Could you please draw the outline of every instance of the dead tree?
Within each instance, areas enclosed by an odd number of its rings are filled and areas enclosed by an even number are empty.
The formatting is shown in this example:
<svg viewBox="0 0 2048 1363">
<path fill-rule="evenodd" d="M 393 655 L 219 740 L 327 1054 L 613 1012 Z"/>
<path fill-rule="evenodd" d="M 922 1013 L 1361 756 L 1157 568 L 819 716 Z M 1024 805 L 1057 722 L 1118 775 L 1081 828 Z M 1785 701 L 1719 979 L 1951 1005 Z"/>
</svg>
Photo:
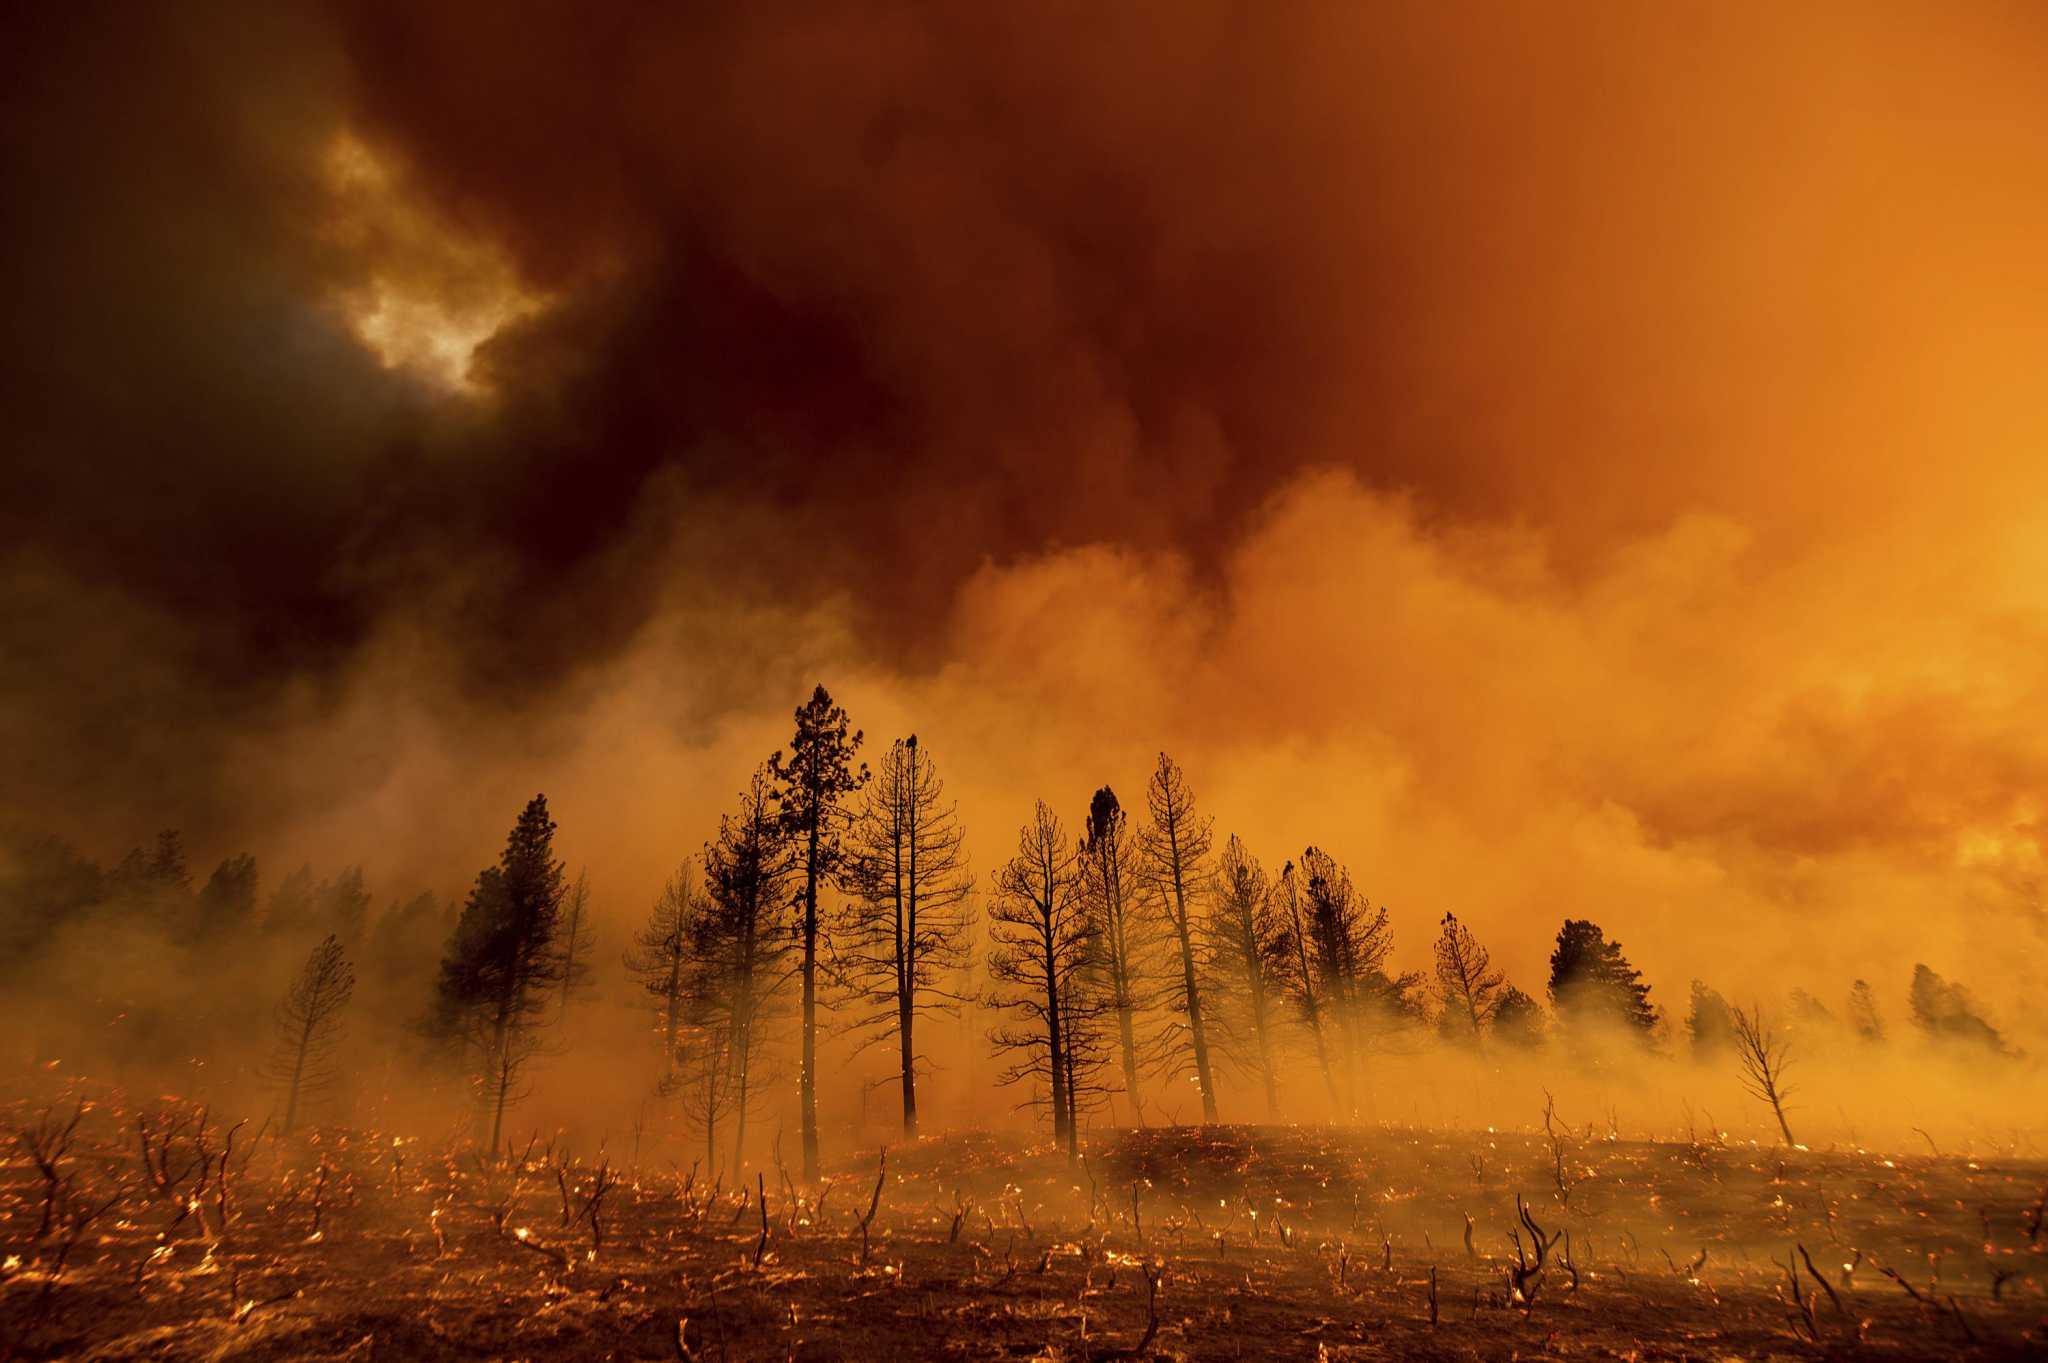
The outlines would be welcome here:
<svg viewBox="0 0 2048 1363">
<path fill-rule="evenodd" d="M 309 956 L 301 972 L 277 1008 L 275 1016 L 277 1034 L 269 1075 L 285 1092 L 286 1106 L 280 1130 L 287 1135 L 295 1128 L 303 1099 L 332 1086 L 337 1077 L 333 1056 L 342 1034 L 342 1015 L 353 993 L 354 974 L 335 935 L 329 935 Z"/>
<path fill-rule="evenodd" d="M 1281 1011 L 1292 943 L 1288 922 L 1278 910 L 1266 873 L 1234 834 L 1224 845 L 1213 887 L 1210 964 L 1217 987 L 1209 991 L 1221 1006 L 1214 1012 L 1223 1049 L 1239 1070 L 1255 1078 L 1263 1089 L 1268 1120 L 1278 1120 L 1278 1083 Z"/>
<path fill-rule="evenodd" d="M 1754 1005 L 1750 1009 L 1734 1008 L 1733 1015 L 1738 1057 L 1745 1088 L 1757 1099 L 1769 1105 L 1778 1124 L 1784 1144 L 1789 1146 L 1796 1144 L 1785 1114 L 1785 1104 L 1791 1093 L 1784 1081 L 1784 1072 L 1789 1059 L 1789 1047 L 1775 1036 L 1760 1008 Z"/>
<path fill-rule="evenodd" d="M 1468 1027 L 1471 1043 L 1477 1046 L 1500 1005 L 1506 985 L 1505 975 L 1493 967 L 1486 949 L 1454 915 L 1446 912 L 1442 921 L 1442 931 L 1435 945 L 1435 968 L 1446 1033 L 1462 1035 Z"/>
<path fill-rule="evenodd" d="M 1212 844 L 1213 821 L 1198 814 L 1192 790 L 1179 764 L 1162 751 L 1146 791 L 1150 825 L 1138 832 L 1139 862 L 1154 903 L 1170 930 L 1169 950 L 1177 948 L 1179 972 L 1169 972 L 1161 1003 L 1176 1021 L 1160 1041 L 1172 1064 L 1184 1053 L 1194 1072 L 1201 1098 L 1204 1123 L 1213 1124 L 1219 1119 L 1201 985 L 1207 966 L 1192 910 L 1205 894 L 1208 871 L 1205 863 Z"/>
<path fill-rule="evenodd" d="M 916 1023 L 925 1013 L 957 1014 L 961 997 L 946 985 L 965 961 L 966 901 L 973 885 L 955 804 L 945 799 L 944 785 L 929 754 L 914 735 L 895 743 L 882 760 L 850 825 L 845 876 L 853 893 L 830 938 L 832 974 L 860 1011 L 850 1025 L 864 1035 L 864 1044 L 895 1042 L 905 1137 L 914 1139 L 918 1129 Z"/>
<path fill-rule="evenodd" d="M 1141 1064 L 1140 1016 L 1150 1012 L 1158 1000 L 1158 956 L 1162 940 L 1156 924 L 1138 911 L 1135 901 L 1139 882 L 1137 860 L 1126 817 L 1112 789 L 1104 785 L 1093 796 L 1080 851 L 1082 896 L 1098 933 L 1096 949 L 1092 954 L 1094 983 L 1115 1023 L 1124 1087 L 1137 1126 L 1145 1125 L 1139 1075 L 1142 1068 L 1150 1068 L 1157 1054 L 1147 1047 Z"/>
<path fill-rule="evenodd" d="M 52 1110 L 46 1110 L 33 1124 L 16 1129 L 16 1141 L 43 1182 L 43 1204 L 38 1225 L 31 1242 L 40 1244 L 61 1217 L 72 1179 L 60 1167 L 70 1152 L 75 1133 L 87 1109 L 86 1101 L 81 1097 L 68 1121 L 59 1121 Z"/>
<path fill-rule="evenodd" d="M 994 987 L 988 1002 L 1008 1019 L 990 1030 L 990 1043 L 1010 1061 L 998 1077 L 999 1085 L 1031 1084 L 1030 1102 L 1049 1106 L 1054 1137 L 1072 1159 L 1078 1155 L 1076 1081 L 1082 1077 L 1076 1054 L 1094 1050 L 1077 1032 L 1093 1027 L 1095 1015 L 1083 975 L 1089 971 L 1097 933 L 1080 893 L 1075 855 L 1055 814 L 1039 800 L 1032 821 L 1020 829 L 1017 854 L 997 870 L 988 910 L 991 945 L 986 961 Z"/>
<path fill-rule="evenodd" d="M 587 871 L 581 871 L 563 901 L 559 950 L 561 955 L 559 991 L 560 1015 L 565 1016 L 573 998 L 587 989 L 592 972 L 591 960 L 595 949 L 595 934 L 592 928 Z"/>
</svg>

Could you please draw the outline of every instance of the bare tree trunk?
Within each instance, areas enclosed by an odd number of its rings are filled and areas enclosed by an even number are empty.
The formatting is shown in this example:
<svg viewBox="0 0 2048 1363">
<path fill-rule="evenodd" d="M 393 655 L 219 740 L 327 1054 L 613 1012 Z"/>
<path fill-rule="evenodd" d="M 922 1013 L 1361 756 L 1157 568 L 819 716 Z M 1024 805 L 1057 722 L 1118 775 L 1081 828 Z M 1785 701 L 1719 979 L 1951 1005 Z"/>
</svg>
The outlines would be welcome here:
<svg viewBox="0 0 2048 1363">
<path fill-rule="evenodd" d="M 1120 1005 L 1117 1010 L 1118 1014 L 1123 1068 L 1127 1093 L 1133 1108 L 1135 1124 L 1140 1127 L 1145 1126 L 1145 1122 L 1142 1099 L 1139 1093 L 1133 1019 L 1133 1011 L 1128 1005 Z"/>
<path fill-rule="evenodd" d="M 1053 927 L 1048 914 L 1043 931 L 1045 962 L 1047 1045 L 1055 1144 L 1064 1144 L 1072 1154 L 1072 1120 L 1062 1044 L 1063 1032 L 1057 982 L 1058 978 Z"/>
<path fill-rule="evenodd" d="M 804 1179 L 814 1183 L 818 1177 L 819 1153 L 816 1100 L 816 951 L 818 924 L 817 907 L 817 866 L 820 832 L 815 811 L 808 832 L 803 932 L 802 991 L 802 1050 L 800 1074 L 800 1117 Z"/>
<path fill-rule="evenodd" d="M 288 1134 L 294 1129 L 306 1059 L 316 1019 L 309 1013 L 299 1039 L 289 1089 L 287 1110 L 282 1129 L 282 1134 Z"/>
</svg>

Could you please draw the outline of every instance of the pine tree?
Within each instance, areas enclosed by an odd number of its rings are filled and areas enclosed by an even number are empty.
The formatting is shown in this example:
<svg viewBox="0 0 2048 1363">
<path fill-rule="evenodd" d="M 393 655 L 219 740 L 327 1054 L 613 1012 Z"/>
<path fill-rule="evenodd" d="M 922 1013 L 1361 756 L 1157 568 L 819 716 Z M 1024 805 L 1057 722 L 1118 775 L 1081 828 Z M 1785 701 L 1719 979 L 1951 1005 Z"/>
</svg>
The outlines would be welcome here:
<svg viewBox="0 0 2048 1363">
<path fill-rule="evenodd" d="M 1000 1085 L 1031 1084 L 1030 1102 L 1048 1108 L 1055 1140 L 1073 1159 L 1078 1154 L 1078 1110 L 1073 1083 L 1083 1072 L 1076 1055 L 1088 1051 L 1086 1070 L 1091 1079 L 1100 1062 L 1100 1046 L 1085 1035 L 1098 1029 L 1099 1005 L 1085 987 L 1097 936 L 1079 889 L 1079 869 L 1075 853 L 1053 811 L 1042 800 L 1036 803 L 1033 819 L 1020 830 L 1017 853 L 997 871 L 988 910 L 991 945 L 986 962 L 994 985 L 989 1004 L 1009 1017 L 989 1033 L 991 1044 L 1009 1060 L 997 1078 Z"/>
<path fill-rule="evenodd" d="M 1275 905 L 1273 891 L 1264 870 L 1234 834 L 1224 846 L 1213 888 L 1214 904 L 1209 930 L 1212 945 L 1209 956 L 1214 986 L 1207 992 L 1219 1005 L 1214 1011 L 1221 1047 L 1238 1069 L 1256 1080 L 1263 1092 L 1268 1120 L 1277 1120 L 1279 1109 L 1278 1080 L 1280 1041 L 1280 1006 L 1285 993 L 1293 941 L 1286 919 Z"/>
<path fill-rule="evenodd" d="M 268 1075 L 285 1091 L 286 1107 L 281 1129 L 286 1135 L 295 1129 L 303 1100 L 331 1086 L 335 1079 L 334 1052 L 342 1033 L 342 1014 L 353 993 L 355 978 L 337 938 L 331 934 L 311 952 L 303 968 L 275 1012 L 276 1042 Z"/>
<path fill-rule="evenodd" d="M 1649 988 L 1624 955 L 1619 944 L 1608 942 L 1598 925 L 1586 920 L 1565 920 L 1552 955 L 1549 993 L 1560 1021 L 1582 1037 L 1600 1026 L 1616 1028 L 1647 1046 L 1653 1041 L 1659 1013 L 1649 1000 Z"/>
<path fill-rule="evenodd" d="M 733 1160 L 735 1175 L 744 1167 L 748 1119 L 768 1075 L 767 1060 L 772 1023 L 781 1017 L 792 974 L 802 966 L 793 963 L 790 884 L 803 871 L 792 862 L 801 855 L 801 844 L 793 848 L 777 812 L 766 768 L 754 775 L 736 813 L 722 818 L 718 838 L 705 848 L 704 865 L 709 906 L 692 951 L 699 964 L 692 977 L 690 1017 L 712 1040 L 701 1057 L 708 1067 L 696 1075 L 703 1092 L 718 1097 L 706 1126 L 715 1126 L 717 1111 L 729 1109 L 734 1117 Z"/>
<path fill-rule="evenodd" d="M 1316 978 L 1327 1028 L 1336 1042 L 1336 1054 L 1344 1073 L 1348 1107 L 1355 1116 L 1360 1102 L 1360 1071 L 1365 1051 L 1389 1033 L 1421 1024 L 1420 975 L 1389 976 L 1384 968 L 1392 948 L 1390 916 L 1384 906 L 1374 908 L 1357 893 L 1347 872 L 1325 853 L 1311 846 L 1302 857 L 1302 888 L 1308 935 L 1307 968 Z"/>
<path fill-rule="evenodd" d="M 1292 1001 L 1312 1042 L 1332 1109 L 1339 1105 L 1334 1059 L 1334 1020 L 1321 973 L 1314 964 L 1315 936 L 1303 874 L 1294 862 L 1286 862 L 1276 886 L 1278 915 L 1285 925 L 1285 968 L 1282 980 L 1287 997 Z"/>
<path fill-rule="evenodd" d="M 1447 1032 L 1477 1044 L 1499 1007 L 1507 984 L 1505 975 L 1492 966 L 1488 952 L 1456 917 L 1447 911 L 1442 921 L 1442 931 L 1435 945 L 1436 976 Z"/>
<path fill-rule="evenodd" d="M 1544 1040 L 1544 1021 L 1541 1008 L 1532 997 L 1509 984 L 1502 992 L 1494 1013 L 1490 1034 L 1497 1042 L 1525 1051 L 1540 1047 Z"/>
<path fill-rule="evenodd" d="M 1984 1016 L 1968 988 L 1948 981 L 1925 965 L 1916 963 L 1909 993 L 1909 1002 L 1914 1023 L 1930 1040 L 1946 1045 L 1978 1050 L 1994 1055 L 2007 1054 L 2004 1038 Z"/>
<path fill-rule="evenodd" d="M 1704 1064 L 1716 1063 L 1736 1046 L 1737 1039 L 1736 1018 L 1733 1010 L 1721 994 L 1698 980 L 1691 983 L 1690 1003 L 1686 1023 L 1694 1061 Z"/>
<path fill-rule="evenodd" d="M 1881 1043 L 1885 1038 L 1885 1028 L 1876 1004 L 1873 991 L 1867 980 L 1857 979 L 1851 987 L 1847 1007 L 1848 1023 L 1860 1041 L 1872 1044 Z"/>
<path fill-rule="evenodd" d="M 566 889 L 562 865 L 553 856 L 554 823 L 549 817 L 545 796 L 536 796 L 524 809 L 509 835 L 498 865 L 481 872 L 465 904 L 443 961 L 437 995 L 436 1032 L 466 1048 L 472 1060 L 479 1102 L 488 1119 L 492 1155 L 498 1150 L 506 1111 L 517 1098 L 522 1070 L 539 1048 L 539 1026 L 561 977 L 560 930 Z"/>
<path fill-rule="evenodd" d="M 225 943 L 239 940 L 254 924 L 258 886 L 258 871 L 254 856 L 244 854 L 221 861 L 196 896 L 195 940 Z"/>
<path fill-rule="evenodd" d="M 560 938 L 560 956 L 559 1013 L 565 1018 L 573 997 L 587 991 L 592 970 L 591 962 L 595 949 L 595 934 L 591 922 L 587 871 L 581 871 L 565 897 Z"/>
<path fill-rule="evenodd" d="M 957 1015 L 961 996 L 948 985 L 965 960 L 966 902 L 972 886 L 956 804 L 948 801 L 934 762 L 913 735 L 892 745 L 850 826 L 848 865 L 853 898 L 834 928 L 834 970 L 862 1011 L 851 1023 L 872 1042 L 896 1042 L 904 1135 L 914 1139 L 918 1130 L 916 1020 L 925 1013 Z"/>
<path fill-rule="evenodd" d="M 1151 923 L 1142 919 L 1134 902 L 1140 878 L 1135 847 L 1128 833 L 1127 818 L 1112 789 L 1104 785 L 1093 796 L 1079 852 L 1081 894 L 1097 938 L 1092 986 L 1099 989 L 1103 1006 L 1115 1017 L 1124 1091 L 1132 1107 L 1136 1126 L 1146 1124 L 1139 1077 L 1141 1066 L 1139 1018 L 1156 1004 L 1158 939 Z M 1155 1058 L 1148 1049 L 1145 1061 Z"/>
<path fill-rule="evenodd" d="M 1178 954 L 1179 972 L 1170 971 L 1161 1004 L 1177 1020 L 1160 1041 L 1164 1054 L 1190 1062 L 1199 1088 L 1204 1122 L 1213 1125 L 1219 1118 L 1201 986 L 1206 964 L 1192 907 L 1206 894 L 1207 873 L 1205 862 L 1212 845 L 1213 821 L 1197 813 L 1193 792 L 1180 767 L 1162 751 L 1146 791 L 1150 825 L 1138 833 L 1140 863 L 1157 909 L 1165 918 Z"/>
<path fill-rule="evenodd" d="M 728 983 L 720 966 L 728 957 L 699 955 L 717 944 L 711 929 L 712 904 L 687 861 L 669 879 L 624 954 L 624 964 L 646 996 L 663 1067 L 657 1090 L 664 1096 L 679 1096 L 685 1113 L 704 1141 L 706 1172 L 715 1164 L 718 1127 L 728 1114 L 734 1091 L 731 1080 L 730 1019 L 717 1007 Z"/>
<path fill-rule="evenodd" d="M 816 1091 L 817 972 L 819 925 L 819 893 L 822 887 L 837 884 L 842 860 L 841 833 L 846 818 L 845 801 L 869 781 L 867 765 L 852 766 L 864 736 L 851 728 L 845 711 L 834 704 L 824 686 L 818 685 L 811 699 L 795 712 L 796 728 L 787 760 L 779 750 L 769 762 L 783 832 L 794 845 L 801 879 L 800 924 L 802 995 L 802 1054 L 798 1079 L 804 1179 L 811 1183 L 818 1178 L 818 1135 Z"/>
</svg>

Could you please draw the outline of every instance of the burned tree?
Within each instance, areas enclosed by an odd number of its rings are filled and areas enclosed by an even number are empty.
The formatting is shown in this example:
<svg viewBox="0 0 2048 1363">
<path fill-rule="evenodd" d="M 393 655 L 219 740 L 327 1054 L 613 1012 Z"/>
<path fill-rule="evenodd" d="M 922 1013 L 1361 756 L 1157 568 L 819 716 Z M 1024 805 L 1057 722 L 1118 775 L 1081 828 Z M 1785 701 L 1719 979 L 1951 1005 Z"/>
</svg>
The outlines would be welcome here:
<svg viewBox="0 0 2048 1363">
<path fill-rule="evenodd" d="M 820 684 L 810 700 L 795 712 L 796 727 L 789 754 L 775 753 L 768 764 L 781 834 L 792 846 L 801 883 L 799 934 L 801 954 L 802 1008 L 799 1100 L 804 1179 L 814 1182 L 818 1175 L 818 1140 L 816 1094 L 817 979 L 820 889 L 839 884 L 843 861 L 841 835 L 847 816 L 844 802 L 870 779 L 866 764 L 852 765 L 864 738 Z"/>
<path fill-rule="evenodd" d="M 1200 1092 L 1204 1122 L 1214 1124 L 1219 1118 L 1201 988 L 1205 965 L 1192 910 L 1205 889 L 1207 870 L 1204 864 L 1211 848 L 1213 821 L 1198 814 L 1192 791 L 1181 768 L 1162 751 L 1146 791 L 1150 824 L 1137 834 L 1140 866 L 1154 901 L 1171 931 L 1171 946 L 1178 949 L 1179 972 L 1168 972 L 1161 1002 L 1174 1021 L 1158 1042 L 1170 1064 L 1184 1058 L 1192 1067 Z"/>
<path fill-rule="evenodd" d="M 1388 1033 L 1417 1026 L 1422 1020 L 1421 975 L 1390 976 L 1384 969 L 1392 947 L 1390 915 L 1384 906 L 1373 907 L 1358 894 L 1347 872 L 1327 854 L 1311 846 L 1302 857 L 1302 889 L 1307 937 L 1303 969 L 1313 978 L 1327 1030 L 1336 1041 L 1335 1052 L 1344 1074 L 1347 1106 L 1356 1113 L 1360 1095 L 1359 1069 L 1367 1049 L 1380 1043 Z M 1309 985 L 1306 979 L 1298 987 L 1306 998 Z"/>
<path fill-rule="evenodd" d="M 989 1040 L 1010 1061 L 997 1080 L 1003 1086 L 1027 1082 L 1034 1088 L 1029 1101 L 1049 1107 L 1055 1141 L 1073 1157 L 1078 1151 L 1076 1083 L 1082 1076 L 1079 1051 L 1091 1050 L 1088 1072 L 1092 1077 L 1095 1062 L 1086 1034 L 1095 1026 L 1094 1001 L 1087 995 L 1084 978 L 1096 935 L 1078 890 L 1079 871 L 1074 853 L 1056 816 L 1043 801 L 1037 802 L 1032 820 L 1020 830 L 1017 853 L 996 872 L 988 911 L 991 943 L 986 963 L 995 986 L 989 1002 L 1012 1019 L 991 1030 Z"/>
<path fill-rule="evenodd" d="M 1498 1010 L 1507 987 L 1505 975 L 1493 967 L 1488 953 L 1469 930 L 1447 911 L 1442 921 L 1442 930 L 1435 946 L 1435 968 L 1438 990 L 1446 1021 L 1445 1028 L 1463 1038 L 1468 1027 L 1470 1042 L 1477 1044 Z"/>
<path fill-rule="evenodd" d="M 957 1014 L 961 996 L 944 983 L 965 962 L 966 904 L 972 882 L 956 805 L 948 801 L 932 759 L 913 735 L 894 744 L 882 761 L 848 832 L 847 878 L 854 895 L 834 927 L 833 970 L 860 1012 L 851 1023 L 871 1043 L 896 1042 L 904 1135 L 913 1139 L 918 1131 L 916 1021 L 924 1013 Z"/>
<path fill-rule="evenodd" d="M 1750 1009 L 1733 1008 L 1732 1015 L 1737 1054 L 1745 1087 L 1757 1099 L 1768 1104 L 1778 1124 L 1784 1142 L 1788 1147 L 1795 1144 L 1786 1116 L 1785 1103 L 1791 1094 L 1784 1081 L 1784 1071 L 1789 1059 L 1789 1048 L 1775 1036 L 1760 1007 L 1753 1005 Z"/>
<path fill-rule="evenodd" d="M 295 1128 L 303 1101 L 335 1083 L 334 1052 L 343 1032 L 343 1012 L 352 996 L 355 980 L 337 937 L 330 935 L 313 950 L 274 1014 L 277 1035 L 268 1073 L 285 1094 L 285 1110 L 280 1130 L 288 1135 Z"/>
<path fill-rule="evenodd" d="M 1223 1050 L 1239 1070 L 1256 1079 L 1263 1091 L 1268 1119 L 1278 1119 L 1279 1012 L 1285 992 L 1293 940 L 1287 920 L 1275 905 L 1273 890 L 1262 867 L 1234 834 L 1225 843 L 1213 886 L 1214 905 L 1210 923 L 1212 996 L 1220 1005 L 1214 1013 Z"/>
<path fill-rule="evenodd" d="M 1284 992 L 1294 1005 L 1311 1040 L 1333 1110 L 1339 1102 L 1333 1057 L 1333 1015 L 1323 978 L 1314 961 L 1314 935 L 1303 872 L 1291 861 L 1283 867 L 1276 889 L 1278 914 L 1286 928 L 1283 982 Z"/>
<path fill-rule="evenodd" d="M 666 882 L 642 926 L 635 931 L 623 956 L 623 964 L 646 996 L 663 1059 L 665 1077 L 674 1070 L 690 997 L 688 973 L 694 961 L 693 945 L 708 906 L 690 863 L 685 861 Z"/>
<path fill-rule="evenodd" d="M 1559 1020 L 1582 1038 L 1603 1027 L 1614 1029 L 1646 1046 L 1651 1044 L 1660 1015 L 1649 999 L 1649 988 L 1616 943 L 1607 941 L 1599 926 L 1587 920 L 1565 920 L 1551 957 L 1549 993 Z"/>
<path fill-rule="evenodd" d="M 561 957 L 559 995 L 560 1014 L 566 1016 L 572 998 L 588 989 L 595 938 L 590 919 L 588 872 L 580 872 L 567 894 L 563 903 L 560 943 Z"/>
<path fill-rule="evenodd" d="M 768 1076 L 764 1067 L 772 1023 L 785 1014 L 787 988 L 796 970 L 789 892 L 796 854 L 775 811 L 766 768 L 755 774 L 735 814 L 722 817 L 718 836 L 703 853 L 709 904 L 696 934 L 689 1015 L 707 1043 L 697 1063 L 713 1067 L 695 1077 L 719 1098 L 706 1120 L 714 1128 L 719 1109 L 729 1110 L 734 1118 L 734 1176 L 744 1167 L 746 1131 L 751 1108 Z"/>
<path fill-rule="evenodd" d="M 490 1151 L 498 1150 L 506 1110 L 518 1097 L 523 1068 L 540 1048 L 539 1028 L 561 975 L 560 931 L 566 889 L 562 865 L 553 856 L 554 824 L 544 796 L 537 795 L 523 810 L 509 836 L 499 864 L 480 873 L 462 912 L 441 966 L 434 1030 L 443 1038 L 466 1049 L 471 1059 L 479 1106 L 488 1118 Z"/>
<path fill-rule="evenodd" d="M 624 965 L 645 994 L 664 1067 L 656 1088 L 660 1096 L 677 1098 L 688 1121 L 702 1136 L 707 1170 L 716 1163 L 716 1140 L 721 1121 L 729 1114 L 733 1095 L 729 1020 L 714 1006 L 723 991 L 717 964 L 699 955 L 708 945 L 712 906 L 687 860 L 668 880 L 624 956 Z"/>
<path fill-rule="evenodd" d="M 1136 851 L 1128 831 L 1127 818 L 1112 789 L 1104 785 L 1093 796 L 1079 852 L 1081 894 L 1087 914 L 1095 926 L 1097 944 L 1092 956 L 1092 983 L 1099 991 L 1102 1004 L 1115 1018 L 1124 1089 L 1137 1125 L 1144 1126 L 1144 1110 L 1139 1078 L 1141 1066 L 1140 1015 L 1152 1009 L 1157 999 L 1156 965 L 1161 940 L 1154 924 L 1138 912 L 1135 902 L 1139 879 Z M 1148 1064 L 1156 1055 L 1148 1047 L 1143 1055 Z"/>
</svg>

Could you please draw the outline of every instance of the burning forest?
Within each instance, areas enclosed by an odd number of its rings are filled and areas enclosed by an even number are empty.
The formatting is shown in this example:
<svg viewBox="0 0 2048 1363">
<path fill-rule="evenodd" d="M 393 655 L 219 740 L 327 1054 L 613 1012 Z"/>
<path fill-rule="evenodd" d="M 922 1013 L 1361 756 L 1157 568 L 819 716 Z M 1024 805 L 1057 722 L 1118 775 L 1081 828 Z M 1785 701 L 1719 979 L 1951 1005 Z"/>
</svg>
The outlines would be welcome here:
<svg viewBox="0 0 2048 1363">
<path fill-rule="evenodd" d="M 24 6 L 0 19 L 0 468 L 0 1360 L 903 1359 L 2037 1358 L 2048 1348 L 2048 906 L 2048 494 L 2044 234 L 2048 24 L 2026 7 L 1151 4 L 588 5 L 204 0 L 187 6 Z"/>
</svg>

